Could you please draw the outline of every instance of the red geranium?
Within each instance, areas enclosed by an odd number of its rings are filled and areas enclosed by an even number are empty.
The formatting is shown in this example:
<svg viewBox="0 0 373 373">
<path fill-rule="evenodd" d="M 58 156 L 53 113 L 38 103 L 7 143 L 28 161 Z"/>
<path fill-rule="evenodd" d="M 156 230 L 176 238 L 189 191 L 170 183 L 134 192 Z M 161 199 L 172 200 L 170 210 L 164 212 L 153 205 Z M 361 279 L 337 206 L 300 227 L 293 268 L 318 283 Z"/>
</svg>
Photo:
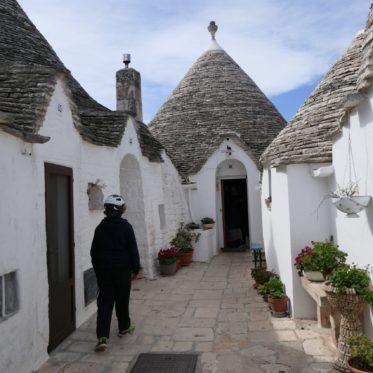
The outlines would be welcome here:
<svg viewBox="0 0 373 373">
<path fill-rule="evenodd" d="M 166 249 L 161 249 L 158 253 L 158 259 L 160 264 L 171 264 L 175 262 L 176 261 L 176 257 L 178 250 L 174 248 L 168 248 Z"/>
</svg>

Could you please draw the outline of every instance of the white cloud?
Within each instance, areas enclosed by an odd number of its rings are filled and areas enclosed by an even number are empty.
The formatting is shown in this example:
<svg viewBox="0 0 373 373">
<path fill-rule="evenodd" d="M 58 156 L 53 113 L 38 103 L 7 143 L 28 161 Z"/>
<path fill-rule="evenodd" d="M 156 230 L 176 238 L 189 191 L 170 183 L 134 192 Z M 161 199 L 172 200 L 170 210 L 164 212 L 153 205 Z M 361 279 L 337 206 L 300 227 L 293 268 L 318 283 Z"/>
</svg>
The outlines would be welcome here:
<svg viewBox="0 0 373 373">
<path fill-rule="evenodd" d="M 363 28 L 369 10 L 370 0 L 315 0 L 308 2 L 301 0 L 159 0 L 155 1 L 149 0 L 18 0 L 32 20 L 54 48 L 61 59 L 87 91 L 98 101 L 111 108 L 115 108 L 115 71 L 122 67 L 121 54 L 127 52 L 132 54 L 132 66 L 141 72 L 142 76 L 145 117 L 147 122 L 194 62 L 210 44 L 206 25 L 214 18 L 219 27 L 217 38 L 219 43 L 251 77 L 267 95 L 280 94 L 308 83 L 324 73 L 348 45 L 359 29 Z"/>
</svg>

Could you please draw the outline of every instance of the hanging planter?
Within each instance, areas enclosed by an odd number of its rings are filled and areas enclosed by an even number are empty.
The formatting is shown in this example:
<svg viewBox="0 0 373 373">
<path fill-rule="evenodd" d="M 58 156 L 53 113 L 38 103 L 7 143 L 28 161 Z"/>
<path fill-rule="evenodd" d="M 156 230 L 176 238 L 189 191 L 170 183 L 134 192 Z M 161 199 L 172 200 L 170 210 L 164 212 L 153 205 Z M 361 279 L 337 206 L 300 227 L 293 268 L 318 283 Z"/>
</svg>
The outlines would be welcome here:
<svg viewBox="0 0 373 373">
<path fill-rule="evenodd" d="M 365 209 L 369 205 L 371 197 L 369 196 L 359 194 L 359 186 L 358 186 L 356 173 L 352 150 L 350 133 L 349 135 L 348 142 L 348 152 L 345 167 L 343 182 L 342 186 L 338 185 L 337 189 L 328 196 L 332 198 L 332 202 L 338 210 L 347 214 L 346 217 L 349 218 L 359 218 L 358 213 Z M 348 172 L 348 182 L 345 182 L 347 177 Z"/>
<path fill-rule="evenodd" d="M 347 214 L 346 217 L 349 218 L 359 218 L 358 213 L 365 209 L 369 205 L 371 197 L 369 196 L 357 196 L 350 196 L 352 197 L 344 196 L 345 197 L 332 198 L 332 202 L 338 210 Z"/>
</svg>

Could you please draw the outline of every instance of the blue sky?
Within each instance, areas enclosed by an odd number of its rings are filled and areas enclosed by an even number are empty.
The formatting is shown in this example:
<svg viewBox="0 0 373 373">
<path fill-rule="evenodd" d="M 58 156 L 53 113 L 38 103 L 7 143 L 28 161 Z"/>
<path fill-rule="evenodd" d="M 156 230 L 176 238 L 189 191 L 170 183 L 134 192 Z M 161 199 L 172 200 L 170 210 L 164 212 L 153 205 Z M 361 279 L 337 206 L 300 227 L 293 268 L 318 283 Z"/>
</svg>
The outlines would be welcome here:
<svg viewBox="0 0 373 373">
<path fill-rule="evenodd" d="M 322 77 L 347 47 L 357 33 L 364 28 L 371 0 L 184 0 L 17 0 L 72 73 L 93 98 L 111 109 L 115 109 L 115 72 L 122 67 L 122 53 L 129 53 L 133 56 L 131 66 L 142 74 L 142 86 L 144 121 L 148 123 L 195 61 L 210 46 L 210 36 L 206 30 L 210 20 L 215 20 L 219 28 L 215 38 L 221 46 L 238 63 L 272 101 L 287 120 L 289 121 Z"/>
</svg>

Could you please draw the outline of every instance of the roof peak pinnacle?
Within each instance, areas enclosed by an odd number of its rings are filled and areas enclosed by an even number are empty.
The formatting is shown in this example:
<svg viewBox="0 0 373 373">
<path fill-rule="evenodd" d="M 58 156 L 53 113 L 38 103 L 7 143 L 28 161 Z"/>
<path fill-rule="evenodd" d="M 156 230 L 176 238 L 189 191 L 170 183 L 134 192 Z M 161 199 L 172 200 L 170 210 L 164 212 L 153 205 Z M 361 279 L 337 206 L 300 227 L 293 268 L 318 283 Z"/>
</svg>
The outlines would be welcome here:
<svg viewBox="0 0 373 373">
<path fill-rule="evenodd" d="M 215 22 L 216 21 L 210 21 L 210 23 L 208 27 L 208 31 L 210 32 L 212 40 L 216 40 L 215 37 L 215 33 L 217 32 L 218 28 L 218 27 Z"/>
</svg>

